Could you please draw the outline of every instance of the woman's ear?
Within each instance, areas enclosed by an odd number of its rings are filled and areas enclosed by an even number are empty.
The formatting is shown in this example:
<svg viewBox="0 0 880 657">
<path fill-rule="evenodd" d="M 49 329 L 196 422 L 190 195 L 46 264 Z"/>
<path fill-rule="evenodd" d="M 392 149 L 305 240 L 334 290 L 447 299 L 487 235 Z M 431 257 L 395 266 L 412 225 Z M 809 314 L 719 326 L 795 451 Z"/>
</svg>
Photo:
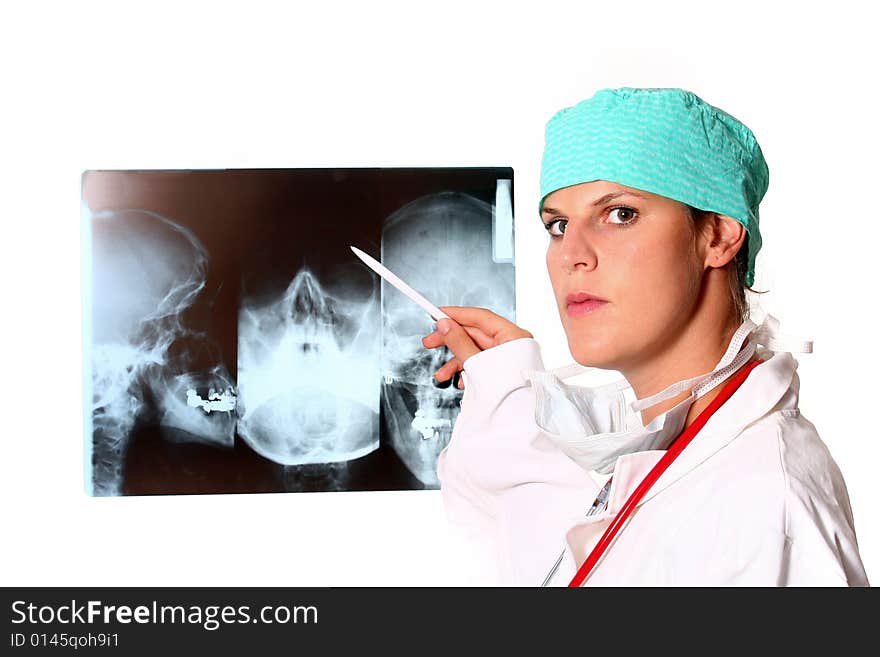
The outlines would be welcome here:
<svg viewBox="0 0 880 657">
<path fill-rule="evenodd" d="M 705 267 L 722 268 L 735 258 L 747 236 L 747 232 L 740 222 L 728 216 L 715 213 L 710 213 L 705 219 L 704 227 L 705 235 L 708 240 L 706 248 Z"/>
</svg>

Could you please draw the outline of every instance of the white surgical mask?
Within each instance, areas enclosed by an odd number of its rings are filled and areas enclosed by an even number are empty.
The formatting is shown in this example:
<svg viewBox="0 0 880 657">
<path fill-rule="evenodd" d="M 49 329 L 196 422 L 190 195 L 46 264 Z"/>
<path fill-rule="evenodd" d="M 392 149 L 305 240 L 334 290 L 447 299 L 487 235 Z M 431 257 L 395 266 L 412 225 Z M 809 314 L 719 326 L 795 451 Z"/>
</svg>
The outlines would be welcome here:
<svg viewBox="0 0 880 657">
<path fill-rule="evenodd" d="M 524 369 L 521 374 L 530 382 L 535 393 L 535 421 L 547 436 L 568 456 L 586 470 L 606 474 L 612 472 L 618 456 L 639 451 L 666 449 L 683 430 L 688 411 L 694 401 L 726 380 L 751 358 L 760 343 L 773 351 L 780 350 L 807 353 L 812 352 L 812 341 L 785 343 L 779 339 L 777 319 L 768 314 L 760 327 L 749 319 L 742 323 L 733 336 L 725 354 L 711 372 L 676 382 L 657 394 L 636 400 L 632 388 L 625 379 L 598 386 L 567 385 L 562 379 L 594 369 L 574 363 L 547 371 Z M 691 393 L 686 399 L 652 419 L 648 426 L 643 426 L 640 411 L 690 389 Z"/>
</svg>

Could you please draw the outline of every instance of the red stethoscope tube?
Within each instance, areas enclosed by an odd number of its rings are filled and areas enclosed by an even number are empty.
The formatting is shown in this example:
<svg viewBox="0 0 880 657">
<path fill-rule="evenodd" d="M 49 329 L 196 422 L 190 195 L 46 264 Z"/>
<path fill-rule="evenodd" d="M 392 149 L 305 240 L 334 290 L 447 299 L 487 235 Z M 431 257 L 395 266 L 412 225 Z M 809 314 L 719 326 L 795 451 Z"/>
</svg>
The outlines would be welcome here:
<svg viewBox="0 0 880 657">
<path fill-rule="evenodd" d="M 721 391 L 689 426 L 676 439 L 657 463 L 633 492 L 608 527 L 588 557 L 580 567 L 568 586 L 573 587 L 580 587 L 611 543 L 613 539 L 642 498 L 662 474 L 698 433 L 712 415 L 740 386 L 754 367 L 762 363 L 761 358 L 741 368 Z"/>
</svg>

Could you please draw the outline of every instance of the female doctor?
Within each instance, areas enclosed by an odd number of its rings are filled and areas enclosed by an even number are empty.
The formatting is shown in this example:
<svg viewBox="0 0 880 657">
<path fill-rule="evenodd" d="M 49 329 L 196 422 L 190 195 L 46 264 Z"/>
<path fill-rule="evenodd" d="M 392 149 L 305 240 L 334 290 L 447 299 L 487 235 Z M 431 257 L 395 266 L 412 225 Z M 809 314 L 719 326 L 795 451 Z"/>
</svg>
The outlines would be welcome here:
<svg viewBox="0 0 880 657">
<path fill-rule="evenodd" d="M 851 507 L 842 475 L 814 427 L 799 411 L 797 362 L 790 352 L 811 352 L 811 343 L 792 341 L 779 333 L 779 322 L 769 314 L 759 327 L 750 320 L 744 290 L 753 283 L 755 257 L 761 245 L 758 206 L 768 187 L 768 169 L 754 134 L 738 120 L 684 89 L 623 88 L 599 90 L 593 97 L 557 112 L 546 125 L 539 212 L 549 235 L 546 264 L 574 364 L 548 371 L 531 332 L 482 307 L 441 307 L 454 321 L 443 319 L 423 341 L 425 348 L 448 347 L 455 356 L 434 374 L 440 382 L 456 375 L 465 392 L 452 437 L 437 461 L 442 497 L 464 575 L 463 583 L 537 586 L 658 585 L 869 585 L 858 551 Z M 617 370 L 624 378 L 610 384 L 590 387 L 567 384 L 564 379 L 592 368 Z"/>
</svg>

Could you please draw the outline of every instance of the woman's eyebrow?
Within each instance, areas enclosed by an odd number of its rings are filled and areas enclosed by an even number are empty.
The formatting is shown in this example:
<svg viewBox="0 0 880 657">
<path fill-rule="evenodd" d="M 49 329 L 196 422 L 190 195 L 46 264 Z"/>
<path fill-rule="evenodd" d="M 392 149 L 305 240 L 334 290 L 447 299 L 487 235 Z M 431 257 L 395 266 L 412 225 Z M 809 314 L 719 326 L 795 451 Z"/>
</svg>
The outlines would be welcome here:
<svg viewBox="0 0 880 657">
<path fill-rule="evenodd" d="M 594 201 L 591 205 L 595 207 L 603 204 L 609 201 L 619 197 L 628 195 L 638 197 L 644 199 L 648 198 L 636 192 L 628 191 L 620 191 L 618 192 L 613 192 L 602 196 Z M 543 207 L 542 213 L 557 214 L 563 214 L 563 212 L 554 208 Z"/>
</svg>

